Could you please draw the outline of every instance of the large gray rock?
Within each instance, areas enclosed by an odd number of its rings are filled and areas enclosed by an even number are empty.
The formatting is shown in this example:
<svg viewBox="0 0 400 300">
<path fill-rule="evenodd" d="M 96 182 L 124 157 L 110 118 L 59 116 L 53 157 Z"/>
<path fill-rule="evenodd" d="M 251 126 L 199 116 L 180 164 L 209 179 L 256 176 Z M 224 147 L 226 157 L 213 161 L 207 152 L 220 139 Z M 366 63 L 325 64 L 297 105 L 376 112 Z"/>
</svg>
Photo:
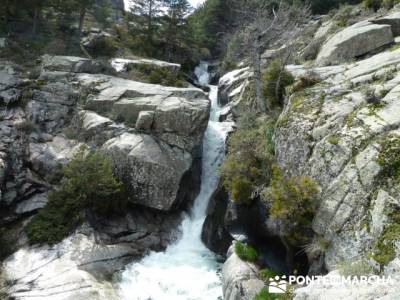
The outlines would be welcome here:
<svg viewBox="0 0 400 300">
<path fill-rule="evenodd" d="M 164 70 L 172 74 L 176 75 L 179 73 L 181 66 L 180 64 L 171 63 L 163 61 L 152 59 L 130 59 L 114 58 L 111 63 L 117 72 L 122 73 L 128 73 L 132 71 L 143 72 L 144 70 L 149 73 L 153 70 Z"/>
<path fill-rule="evenodd" d="M 83 300 L 89 299 L 100 300 L 107 299 L 114 300 L 121 299 L 115 287 L 111 282 L 114 274 L 120 271 L 130 262 L 141 257 L 149 251 L 163 251 L 176 237 L 176 229 L 181 221 L 181 212 L 166 215 L 155 213 L 153 209 L 136 209 L 127 211 L 126 215 L 104 217 L 98 216 L 93 216 L 90 227 L 86 222 L 74 233 L 59 244 L 52 246 L 28 246 L 22 230 L 19 242 L 20 249 L 4 262 L 0 274 L 0 290 L 3 291 L 2 276 L 6 279 L 5 291 L 16 300 L 32 298 L 47 300 Z"/>
<path fill-rule="evenodd" d="M 225 300 L 253 300 L 256 294 L 260 292 L 265 286 L 264 282 L 258 278 L 257 270 L 258 270 L 257 266 L 251 263 L 243 261 L 239 258 L 233 250 L 233 245 L 228 252 L 228 258 L 224 264 L 222 269 L 223 283 L 223 294 Z"/>
<path fill-rule="evenodd" d="M 17 214 L 21 214 L 30 213 L 44 207 L 47 203 L 48 201 L 48 197 L 47 193 L 40 193 L 42 194 L 37 194 L 30 198 L 19 203 L 18 204 L 15 211 Z"/>
<path fill-rule="evenodd" d="M 117 265 L 126 260 L 132 251 L 128 245 L 117 245 L 103 246 L 96 244 L 94 235 L 75 234 L 54 247 L 50 246 L 22 248 L 10 257 L 4 264 L 4 276 L 14 284 L 7 289 L 9 295 L 18 300 L 30 298 L 36 298 L 46 300 L 58 300 L 111 299 L 120 299 L 110 283 L 104 280 L 104 269 L 109 268 L 122 268 Z M 90 272 L 84 271 L 90 268 Z"/>
<path fill-rule="evenodd" d="M 220 105 L 225 105 L 233 101 L 242 91 L 245 86 L 245 82 L 251 75 L 250 68 L 243 68 L 241 69 L 235 70 L 228 73 L 221 77 L 219 81 L 218 100 Z"/>
<path fill-rule="evenodd" d="M 110 119 L 102 116 L 92 111 L 86 110 L 81 110 L 73 120 L 72 122 L 73 124 L 70 128 L 76 135 L 80 139 L 84 140 L 88 144 L 98 147 L 104 144 L 108 140 L 120 135 L 128 130 L 125 126 L 121 124 L 117 124 Z"/>
<path fill-rule="evenodd" d="M 68 56 L 51 56 L 46 54 L 42 56 L 42 60 L 41 65 L 44 71 L 57 71 L 61 72 L 84 73 L 94 73 L 99 72 L 101 68 L 99 64 L 90 59 L 80 57 Z"/>
<path fill-rule="evenodd" d="M 124 98 L 135 98 L 157 96 L 165 98 L 171 96 L 182 97 L 188 100 L 202 99 L 206 99 L 206 96 L 202 90 L 195 88 L 179 88 L 143 83 L 135 81 L 109 76 L 98 74 L 78 74 L 75 79 L 81 84 L 83 88 L 92 90 L 93 97 L 92 97 L 87 100 L 87 106 L 95 111 L 110 110 L 114 103 Z"/>
<path fill-rule="evenodd" d="M 144 206 L 167 211 L 177 207 L 180 203 L 179 194 L 180 184 L 185 173 L 189 171 L 192 164 L 192 158 L 190 154 L 177 148 L 173 148 L 164 143 L 158 141 L 149 135 L 124 133 L 120 136 L 111 140 L 107 141 L 103 147 L 104 151 L 110 154 L 113 160 L 117 176 L 123 181 L 128 189 L 129 198 L 132 203 L 139 204 Z"/>
<path fill-rule="evenodd" d="M 99 57 L 103 56 L 108 57 L 115 55 L 118 49 L 114 43 L 114 39 L 110 33 L 104 31 L 98 30 L 91 31 L 86 34 L 81 40 L 81 44 L 90 55 L 95 57 Z"/>
<path fill-rule="evenodd" d="M 59 175 L 63 166 L 67 164 L 71 160 L 73 156 L 80 148 L 83 144 L 78 142 L 74 140 L 70 140 L 65 137 L 60 135 L 55 137 L 52 141 L 45 143 L 31 143 L 29 146 L 29 160 L 31 164 L 34 171 L 51 181 L 52 177 Z"/>
<path fill-rule="evenodd" d="M 320 49 L 323 44 L 329 36 L 335 29 L 336 28 L 335 24 L 336 23 L 332 21 L 328 21 L 321 24 L 315 33 L 313 38 L 311 42 L 301 51 L 301 57 L 305 60 L 314 60 L 317 56 Z"/>
<path fill-rule="evenodd" d="M 148 250 L 161 251 L 171 242 L 181 219 L 181 209 L 187 207 L 198 194 L 200 185 L 202 140 L 208 121 L 210 103 L 203 91 L 195 88 L 177 88 L 142 83 L 102 74 L 89 74 L 97 71 L 97 65 L 85 58 L 44 56 L 39 79 L 30 81 L 31 95 L 25 108 L 11 106 L 0 110 L 0 199 L 2 207 L 7 207 L 7 212 L 0 214 L 0 224 L 13 224 L 34 213 L 46 204 L 48 194 L 58 181 L 52 174 L 58 173 L 84 142 L 94 150 L 102 149 L 112 157 L 116 173 L 125 183 L 135 211 L 123 216 L 114 216 L 104 219 L 89 213 L 87 218 L 91 228 L 78 231 L 55 247 L 23 247 L 5 264 L 5 273 L 14 284 L 9 293 L 16 299 L 36 298 L 47 299 L 118 299 L 109 282 L 112 275 L 134 258 L 139 258 Z M 5 75 L 0 80 L 6 89 L 17 88 L 21 82 L 12 65 L 0 68 Z M 136 122 L 122 122 L 114 116 L 117 111 Z M 140 106 L 143 98 L 150 99 L 151 106 Z M 26 245 L 26 236 L 22 234 L 18 246 Z"/>
<path fill-rule="evenodd" d="M 318 55 L 316 62 L 317 65 L 331 65 L 346 61 L 363 55 L 371 52 L 385 45 L 392 44 L 394 40 L 392 31 L 390 25 L 385 25 L 373 24 L 365 21 L 353 25 L 337 33 L 326 42 L 322 47 Z"/>
<path fill-rule="evenodd" d="M 323 251 L 323 255 L 315 260 L 323 259 L 324 267 L 329 271 L 334 270 L 338 264 L 354 261 L 364 257 L 370 257 L 370 253 L 375 251 L 376 243 L 383 231 L 392 221 L 390 215 L 398 206 L 399 197 L 395 183 L 390 183 L 388 187 L 382 177 L 381 167 L 377 161 L 381 151 L 381 146 L 384 141 L 392 136 L 399 136 L 400 120 L 400 110 L 398 103 L 400 76 L 398 72 L 399 49 L 378 54 L 353 64 L 335 67 L 329 75 L 325 74 L 322 83 L 290 97 L 284 111 L 280 117 L 275 135 L 275 141 L 278 164 L 288 175 L 307 175 L 313 177 L 320 185 L 322 194 L 321 201 L 313 223 L 313 229 L 319 236 L 329 242 L 329 246 Z M 378 100 L 379 104 L 371 104 L 366 90 L 371 90 Z M 320 73 L 324 68 L 310 69 Z M 297 77 L 302 72 L 293 72 Z M 344 72 L 339 70 L 344 67 Z"/>
<path fill-rule="evenodd" d="M 32 96 L 26 107 L 27 114 L 30 121 L 36 124 L 37 128 L 51 134 L 57 133 L 68 124 L 74 112 L 79 96 L 79 92 L 68 81 L 68 77 L 65 72 L 43 72 L 40 78 L 40 83 L 36 85 L 32 91 Z"/>
<path fill-rule="evenodd" d="M 135 124 L 141 111 L 155 111 L 165 98 L 159 94 L 154 96 L 147 97 L 129 98 L 123 99 L 115 103 L 113 107 L 114 114 L 117 116 L 117 120 L 120 117 L 129 124 Z"/>
<path fill-rule="evenodd" d="M 228 231 L 225 226 L 225 215 L 227 211 L 229 200 L 229 195 L 222 186 L 222 183 L 218 188 L 211 197 L 207 211 L 207 215 L 203 225 L 202 232 L 202 240 L 208 248 L 217 253 L 224 256 L 227 252 L 232 242 L 233 238 Z"/>
<path fill-rule="evenodd" d="M 0 104 L 8 105 L 15 102 L 19 100 L 21 96 L 21 92 L 19 88 L 18 88 L 23 82 L 14 69 L 13 65 L 6 63 L 0 63 Z"/>
<path fill-rule="evenodd" d="M 181 88 L 167 87 L 137 82 L 109 76 L 99 75 L 80 74 L 77 78 L 83 87 L 94 89 L 97 93 L 88 98 L 86 107 L 100 114 L 113 115 L 117 121 L 122 121 L 130 127 L 135 127 L 135 126 L 141 111 L 150 111 L 154 112 L 154 118 L 150 133 L 158 137 L 167 143 L 193 153 L 197 156 L 200 152 L 202 137 L 207 126 L 210 108 L 210 103 L 203 91 L 196 88 Z"/>
<path fill-rule="evenodd" d="M 392 30 L 392 32 L 395 37 L 400 35 L 400 12 L 396 12 L 389 15 L 378 19 L 370 20 L 371 23 L 378 24 L 383 24 L 390 25 Z"/>
<path fill-rule="evenodd" d="M 141 111 L 138 116 L 138 118 L 135 126 L 137 130 L 146 132 L 150 132 L 151 129 L 153 125 L 154 119 L 154 112 L 152 111 Z"/>
</svg>

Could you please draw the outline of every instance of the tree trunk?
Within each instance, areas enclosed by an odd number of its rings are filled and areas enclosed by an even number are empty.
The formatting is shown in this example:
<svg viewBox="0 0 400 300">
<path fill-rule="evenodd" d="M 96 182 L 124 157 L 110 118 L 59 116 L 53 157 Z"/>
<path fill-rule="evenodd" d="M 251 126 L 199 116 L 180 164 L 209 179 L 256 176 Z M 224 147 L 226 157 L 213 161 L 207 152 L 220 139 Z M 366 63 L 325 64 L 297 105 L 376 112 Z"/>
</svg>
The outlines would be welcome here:
<svg viewBox="0 0 400 300">
<path fill-rule="evenodd" d="M 9 1 L 7 1 L 9 0 L 5 1 L 4 14 L 5 25 L 7 26 L 8 25 L 9 15 Z"/>
<path fill-rule="evenodd" d="M 150 46 L 154 45 L 153 44 L 153 0 L 151 0 L 149 4 L 148 24 L 148 34 L 147 39 Z"/>
<path fill-rule="evenodd" d="M 254 78 L 255 90 L 256 94 L 257 104 L 259 110 L 264 113 L 268 111 L 267 110 L 266 102 L 262 94 L 262 83 L 261 64 L 261 60 L 260 47 L 259 47 L 257 42 L 256 41 L 253 45 L 253 58 Z"/>
<path fill-rule="evenodd" d="M 80 12 L 79 27 L 78 32 L 79 30 L 79 37 L 83 36 L 82 35 L 84 23 L 85 18 L 86 14 L 86 5 L 81 5 L 80 8 Z"/>
<path fill-rule="evenodd" d="M 33 16 L 32 33 L 34 35 L 36 35 L 37 29 L 37 25 L 40 11 L 40 7 L 38 6 L 34 8 Z"/>
</svg>

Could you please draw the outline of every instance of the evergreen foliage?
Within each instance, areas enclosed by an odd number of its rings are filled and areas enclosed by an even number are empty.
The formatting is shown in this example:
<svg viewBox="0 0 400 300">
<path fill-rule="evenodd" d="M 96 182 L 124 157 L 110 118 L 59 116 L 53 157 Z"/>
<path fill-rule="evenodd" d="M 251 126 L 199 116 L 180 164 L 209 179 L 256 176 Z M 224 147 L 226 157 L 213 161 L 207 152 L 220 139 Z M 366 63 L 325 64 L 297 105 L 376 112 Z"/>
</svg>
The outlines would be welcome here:
<svg viewBox="0 0 400 300">
<path fill-rule="evenodd" d="M 31 221 L 26 228 L 27 235 L 31 243 L 43 243 L 54 244 L 59 242 L 74 230 L 85 218 L 85 213 L 94 213 L 107 216 L 117 212 L 123 212 L 126 204 L 126 199 L 124 196 L 122 183 L 113 176 L 110 159 L 99 152 L 89 152 L 83 147 L 74 157 L 70 163 L 64 169 L 64 176 L 60 188 L 49 195 L 49 200 L 47 204 Z"/>
<path fill-rule="evenodd" d="M 295 80 L 291 73 L 285 70 L 285 66 L 283 64 L 280 60 L 273 60 L 264 72 L 262 77 L 263 81 L 263 94 L 269 104 L 268 106 L 272 107 L 276 105 L 282 106 L 286 87 L 292 85 L 295 81 Z"/>
<path fill-rule="evenodd" d="M 237 241 L 234 246 L 235 252 L 238 256 L 241 259 L 245 261 L 254 262 L 257 260 L 258 256 L 258 254 L 254 247 L 251 246 Z"/>
<path fill-rule="evenodd" d="M 314 214 L 318 206 L 318 195 L 319 191 L 318 186 L 312 178 L 305 176 L 288 177 L 284 176 L 277 165 L 272 165 L 272 177 L 270 186 L 263 193 L 265 199 L 270 205 L 270 216 L 280 222 L 283 226 L 283 236 L 294 245 L 305 245 L 310 236 L 306 233 L 311 231 L 311 223 L 314 217 Z"/>
<path fill-rule="evenodd" d="M 221 168 L 222 176 L 225 188 L 230 192 L 231 197 L 236 203 L 245 204 L 250 204 L 252 200 L 252 195 L 255 187 L 265 184 L 268 180 L 270 172 L 270 166 L 274 153 L 274 148 L 272 139 L 273 133 L 273 120 L 263 125 L 245 128 L 236 131 L 231 137 L 229 141 L 229 152 Z"/>
<path fill-rule="evenodd" d="M 159 17 L 162 12 L 162 8 L 163 0 L 138 0 L 133 3 L 131 10 L 132 17 L 130 19 L 132 29 L 131 33 L 136 36 L 136 38 L 140 40 L 144 48 L 143 50 L 150 56 L 155 52 L 156 47 L 155 40 L 155 36 L 160 25 L 159 21 Z"/>
</svg>

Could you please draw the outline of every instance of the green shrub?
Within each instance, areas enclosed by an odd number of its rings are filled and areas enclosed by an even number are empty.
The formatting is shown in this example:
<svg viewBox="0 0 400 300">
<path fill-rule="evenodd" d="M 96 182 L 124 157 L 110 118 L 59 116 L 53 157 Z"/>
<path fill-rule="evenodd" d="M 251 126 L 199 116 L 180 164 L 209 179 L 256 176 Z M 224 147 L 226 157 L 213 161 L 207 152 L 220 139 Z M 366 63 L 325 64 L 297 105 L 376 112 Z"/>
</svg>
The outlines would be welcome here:
<svg viewBox="0 0 400 300">
<path fill-rule="evenodd" d="M 306 252 L 310 257 L 314 258 L 324 254 L 331 244 L 331 242 L 323 237 L 321 236 L 315 236 L 311 242 L 309 243 L 304 247 Z"/>
<path fill-rule="evenodd" d="M 354 14 L 354 6 L 348 5 L 344 5 L 340 6 L 337 12 L 334 16 L 333 19 L 334 22 L 335 20 L 336 25 L 340 27 L 347 27 L 348 25 L 348 21 L 352 19 L 354 19 L 355 15 Z"/>
<path fill-rule="evenodd" d="M 37 131 L 38 129 L 37 125 L 33 122 L 29 120 L 26 120 L 16 124 L 15 127 L 19 130 L 20 130 L 25 133 L 28 134 L 32 133 Z"/>
<path fill-rule="evenodd" d="M 259 271 L 259 274 L 260 278 L 266 282 L 268 282 L 270 278 L 275 278 L 273 277 L 284 275 L 279 273 L 271 269 L 267 268 Z"/>
<path fill-rule="evenodd" d="M 145 80 L 153 84 L 159 84 L 167 86 L 182 87 L 186 86 L 185 85 L 184 80 L 180 79 L 178 75 L 172 73 L 167 70 L 159 68 L 157 69 L 153 69 L 149 74 Z"/>
<path fill-rule="evenodd" d="M 386 138 L 382 144 L 382 148 L 378 157 L 378 162 L 382 168 L 381 172 L 382 178 L 391 178 L 397 181 L 400 179 L 400 136 L 394 135 Z"/>
<path fill-rule="evenodd" d="M 400 239 L 400 212 L 395 212 L 390 215 L 391 223 L 385 226 L 381 235 L 376 243 L 374 252 L 371 257 L 382 266 L 385 266 L 394 259 L 396 258 L 396 244 Z"/>
<path fill-rule="evenodd" d="M 291 89 L 290 92 L 293 93 L 301 91 L 309 87 L 311 87 L 321 82 L 321 79 L 315 74 L 306 74 L 308 75 L 301 76 L 296 82 Z"/>
<path fill-rule="evenodd" d="M 275 106 L 277 105 L 282 106 L 286 87 L 294 83 L 295 79 L 285 68 L 281 60 L 273 60 L 264 72 L 262 77 L 263 83 L 263 94 L 269 104 L 269 107 Z"/>
<path fill-rule="evenodd" d="M 262 126 L 252 128 L 237 130 L 231 137 L 229 141 L 229 152 L 221 168 L 221 174 L 225 188 L 228 190 L 233 201 L 240 204 L 250 204 L 252 200 L 252 194 L 256 187 L 268 183 L 270 175 L 270 163 L 273 158 L 274 147 L 272 139 L 273 133 L 273 122 L 271 121 Z"/>
<path fill-rule="evenodd" d="M 257 112 L 252 109 L 248 109 L 250 110 L 244 110 L 240 115 L 237 120 L 236 124 L 239 129 L 242 130 L 246 130 L 253 129 L 257 127 Z"/>
<path fill-rule="evenodd" d="M 276 299 L 269 293 L 267 288 L 264 288 L 254 296 L 253 300 L 271 300 Z"/>
<path fill-rule="evenodd" d="M 385 9 L 390 9 L 394 7 L 395 5 L 400 3 L 400 0 L 382 0 L 382 7 L 387 8 Z"/>
<path fill-rule="evenodd" d="M 338 136 L 334 134 L 334 135 L 329 136 L 327 140 L 330 144 L 334 145 L 338 145 L 340 141 L 339 136 Z"/>
<path fill-rule="evenodd" d="M 122 47 L 117 39 L 113 37 L 106 36 L 106 37 L 99 38 L 99 39 L 95 41 L 88 51 L 95 57 L 114 57 L 119 49 Z"/>
<path fill-rule="evenodd" d="M 253 300 L 287 300 L 292 299 L 289 292 L 284 294 L 281 294 L 269 293 L 268 288 L 263 288 L 254 296 Z"/>
<path fill-rule="evenodd" d="M 245 261 L 254 262 L 256 261 L 258 257 L 258 253 L 257 252 L 252 246 L 239 242 L 235 242 L 235 247 L 234 245 L 235 252 L 238 256 L 241 259 Z"/>
<path fill-rule="evenodd" d="M 299 176 L 287 178 L 282 173 L 278 166 L 274 165 L 272 168 L 272 174 L 271 185 L 263 191 L 264 198 L 270 203 L 270 216 L 275 219 L 279 220 L 283 226 L 283 235 L 295 245 L 305 245 L 309 237 L 305 234 L 310 228 L 318 203 L 318 197 L 319 191 L 318 186 L 312 178 L 305 176 Z"/>
<path fill-rule="evenodd" d="M 47 204 L 32 220 L 25 229 L 28 237 L 31 243 L 43 243 L 54 244 L 59 242 L 74 230 L 84 219 L 84 213 L 88 210 L 97 214 L 108 215 L 125 210 L 126 200 L 124 196 L 122 184 L 113 176 L 110 159 L 103 154 L 96 152 L 89 152 L 83 147 L 74 157 L 70 163 L 64 169 L 64 176 L 60 188 L 49 195 L 49 200 Z"/>
<path fill-rule="evenodd" d="M 372 10 L 376 11 L 381 8 L 383 0 L 364 0 L 363 3 L 364 7 L 368 9 L 372 9 Z"/>
<path fill-rule="evenodd" d="M 238 68 L 238 64 L 236 60 L 235 60 L 231 57 L 225 57 L 225 58 L 222 63 L 222 70 L 224 70 L 224 72 L 228 72 L 234 70 Z"/>
</svg>

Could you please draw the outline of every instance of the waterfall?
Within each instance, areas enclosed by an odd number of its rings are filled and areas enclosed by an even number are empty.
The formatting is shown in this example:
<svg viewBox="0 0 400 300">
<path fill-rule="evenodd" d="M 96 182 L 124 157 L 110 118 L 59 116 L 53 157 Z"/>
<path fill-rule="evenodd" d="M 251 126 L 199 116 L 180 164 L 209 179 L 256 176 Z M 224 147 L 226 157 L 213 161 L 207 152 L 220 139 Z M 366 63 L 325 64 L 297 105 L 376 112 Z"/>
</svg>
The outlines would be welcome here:
<svg viewBox="0 0 400 300">
<path fill-rule="evenodd" d="M 225 142 L 227 134 L 231 129 L 232 124 L 228 122 L 218 122 L 220 109 L 218 105 L 218 86 L 210 86 L 211 113 L 209 123 L 203 140 L 203 165 L 201 190 L 193 205 L 191 212 L 185 217 L 180 226 L 181 236 L 163 252 L 152 252 L 140 261 L 129 265 L 123 273 L 120 288 L 121 299 L 132 300 L 216 300 L 222 298 L 221 278 L 218 273 L 220 266 L 215 255 L 201 242 L 201 230 L 205 219 L 208 203 L 218 184 L 219 178 L 219 167 L 223 160 L 225 152 Z M 199 83 L 204 85 L 208 84 L 209 77 L 207 64 L 203 63 L 195 70 Z"/>
<path fill-rule="evenodd" d="M 210 79 L 210 75 L 208 72 L 208 63 L 203 61 L 196 67 L 194 72 L 197 78 L 198 83 L 202 86 L 207 86 L 209 83 Z M 210 95 L 210 99 L 212 100 L 212 95 Z"/>
</svg>

